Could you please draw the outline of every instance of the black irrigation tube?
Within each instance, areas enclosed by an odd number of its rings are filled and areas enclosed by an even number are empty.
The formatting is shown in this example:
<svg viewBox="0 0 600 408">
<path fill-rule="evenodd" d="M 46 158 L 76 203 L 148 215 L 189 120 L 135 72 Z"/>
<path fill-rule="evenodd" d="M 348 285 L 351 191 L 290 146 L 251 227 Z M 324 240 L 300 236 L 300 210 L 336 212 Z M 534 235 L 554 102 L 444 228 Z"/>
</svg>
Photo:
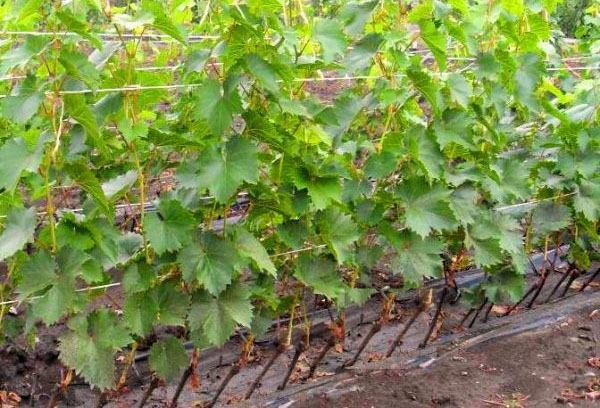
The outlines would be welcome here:
<svg viewBox="0 0 600 408">
<path fill-rule="evenodd" d="M 483 271 L 478 268 L 474 268 L 457 273 L 456 279 L 458 287 L 469 287 L 482 282 L 485 278 Z M 423 287 L 432 289 L 443 288 L 446 284 L 444 278 L 433 279 L 425 283 Z M 395 303 L 402 303 L 415 300 L 416 291 L 412 290 L 405 295 L 396 297 Z M 324 309 L 307 313 L 307 318 L 324 318 L 329 316 L 329 312 Z M 290 318 L 272 320 L 270 329 L 268 333 L 271 333 L 279 325 L 289 322 Z M 134 361 L 139 362 L 147 360 L 150 354 L 148 350 L 136 354 Z M 246 329 L 240 330 L 229 339 L 230 341 L 247 333 Z M 194 348 L 192 341 L 187 341 L 183 345 L 190 350 Z M 543 254 L 537 254 L 532 257 L 534 263 L 539 261 Z M 301 324 L 304 318 L 299 316 L 295 322 Z M 379 293 L 374 293 L 371 297 L 371 299 L 382 295 Z M 566 252 L 566 247 L 558 249 L 562 253 Z M 212 347 L 202 350 L 203 352 L 216 348 Z M 533 275 L 529 270 L 526 275 Z M 390 289 L 383 288 L 384 293 Z M 272 341 L 267 340 L 266 343 L 272 343 Z M 548 252 L 553 253 L 554 249 Z"/>
</svg>

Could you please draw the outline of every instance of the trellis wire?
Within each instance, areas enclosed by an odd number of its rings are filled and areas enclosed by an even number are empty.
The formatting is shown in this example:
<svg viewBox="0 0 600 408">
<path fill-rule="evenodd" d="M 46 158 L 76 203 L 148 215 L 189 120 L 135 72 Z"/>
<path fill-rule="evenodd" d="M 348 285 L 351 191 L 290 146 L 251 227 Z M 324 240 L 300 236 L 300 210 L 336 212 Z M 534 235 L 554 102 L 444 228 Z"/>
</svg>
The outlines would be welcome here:
<svg viewBox="0 0 600 408">
<path fill-rule="evenodd" d="M 493 209 L 495 211 L 501 212 L 525 206 L 534 205 L 559 198 L 571 196 L 577 194 L 574 192 L 541 199 L 500 207 Z M 275 258 L 288 255 L 325 248 L 327 244 L 321 244 L 319 245 L 309 246 L 297 249 L 271 255 L 270 258 Z M 84 292 L 105 289 L 113 287 L 120 286 L 122 282 L 116 282 L 114 283 L 77 289 L 76 292 Z M 21 302 L 18 300 L 12 300 L 8 301 L 0 302 L 0 306 L 12 305 Z M 123 204 L 119 206 L 122 208 L 141 206 L 141 203 L 134 203 L 132 204 Z M 24 300 L 29 301 L 41 298 L 43 296 L 35 296 Z M 81 211 L 84 209 L 74 209 L 73 212 L 77 211 Z M 45 215 L 45 212 L 41 212 L 37 215 Z"/>
<path fill-rule="evenodd" d="M 325 244 L 318 245 L 309 246 L 298 249 L 276 254 L 270 256 L 271 258 L 275 258 L 287 255 L 292 255 L 298 253 L 316 250 L 324 248 L 328 245 Z M 107 284 L 76 289 L 78 290 L 75 291 L 79 293 L 84 292 L 89 292 L 97 290 L 109 289 L 109 288 L 121 286 L 122 282 L 115 282 L 113 283 Z M 18 300 L 12 300 L 8 301 L 0 302 L 0 307 L 3 306 L 11 305 L 23 302 L 28 301 L 36 300 L 41 298 L 45 295 L 35 296 L 24 299 L 22 301 Z"/>
<path fill-rule="evenodd" d="M 201 83 L 193 83 L 191 84 L 150 85 L 152 86 L 132 85 L 122 87 L 91 89 L 69 90 L 59 91 L 57 94 L 64 95 L 98 93 L 127 92 L 150 90 L 188 89 L 204 85 Z M 385 75 L 358 75 L 354 76 L 325 77 L 307 78 L 293 78 L 292 82 L 322 82 L 348 80 L 357 80 L 364 79 L 369 80 L 385 78 Z M 547 71 L 574 70 L 598 70 L 600 67 L 596 66 L 585 66 L 581 67 L 561 68 L 548 68 Z M 394 77 L 404 77 L 406 74 L 395 74 Z M 0 98 L 4 98 L 10 95 L 2 94 Z M 47 96 L 53 94 L 52 92 L 46 92 Z M 282 79 L 276 82 L 284 82 Z M 458 72 L 463 72 L 459 70 Z"/>
<path fill-rule="evenodd" d="M 104 38 L 119 38 L 119 37 L 131 39 L 146 38 L 151 38 L 172 39 L 173 41 L 177 41 L 172 36 L 164 34 L 160 34 L 146 33 L 142 34 L 120 33 L 113 33 L 103 32 L 99 33 L 91 32 L 91 34 Z M 6 35 L 11 36 L 13 35 L 18 36 L 51 36 L 74 37 L 81 37 L 79 33 L 65 31 L 59 32 L 29 31 L 0 31 L 0 36 Z M 213 35 L 198 35 L 192 34 L 187 36 L 188 40 L 201 40 L 218 39 L 222 37 Z M 82 40 L 86 40 L 83 37 Z"/>
</svg>

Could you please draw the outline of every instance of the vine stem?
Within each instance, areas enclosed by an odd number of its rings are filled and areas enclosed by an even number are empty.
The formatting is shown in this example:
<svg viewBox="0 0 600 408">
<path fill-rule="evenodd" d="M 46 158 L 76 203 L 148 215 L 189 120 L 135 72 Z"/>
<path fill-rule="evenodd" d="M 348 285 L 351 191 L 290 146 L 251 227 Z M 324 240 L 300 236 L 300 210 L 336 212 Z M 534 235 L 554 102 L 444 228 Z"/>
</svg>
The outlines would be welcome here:
<svg viewBox="0 0 600 408">
<path fill-rule="evenodd" d="M 414 323 L 418 317 L 423 311 L 422 307 L 418 307 L 414 312 L 410 319 L 396 337 L 388 349 L 385 355 L 386 358 L 390 357 L 398 346 L 399 346 L 404 336 L 410 328 Z"/>
<path fill-rule="evenodd" d="M 283 390 L 286 386 L 293 371 L 301 355 L 306 349 L 306 344 L 302 341 L 300 341 L 295 351 L 294 355 L 287 372 L 281 384 L 276 388 L 279 390 Z"/>
<path fill-rule="evenodd" d="M 160 379 L 157 376 L 153 377 L 148 387 L 148 388 L 144 393 L 137 406 L 137 408 L 143 408 L 146 402 L 150 397 L 155 389 L 157 388 L 160 383 Z"/>
<path fill-rule="evenodd" d="M 122 372 L 119 380 L 117 384 L 117 389 L 120 389 L 125 385 L 127 378 L 128 373 L 130 368 L 132 364 L 138 347 L 138 343 L 134 342 L 126 360 L 125 365 Z"/>
<path fill-rule="evenodd" d="M 263 369 L 255 379 L 249 388 L 244 396 L 244 401 L 250 398 L 256 389 L 260 384 L 261 381 L 264 376 L 269 370 L 279 356 L 285 352 L 287 348 L 284 344 L 277 345 L 277 347 L 273 355 L 264 367 Z"/>
<path fill-rule="evenodd" d="M 173 408 L 177 407 L 177 402 L 183 389 L 189 378 L 196 369 L 200 350 L 197 348 L 195 348 L 190 363 L 182 375 L 175 392 L 169 405 L 169 408 Z"/>
<path fill-rule="evenodd" d="M 448 293 L 448 284 L 443 289 L 439 300 L 437 306 L 434 316 L 430 325 L 427 333 L 423 341 L 419 344 L 418 348 L 424 348 L 427 344 L 434 330 L 438 320 L 441 314 L 442 308 L 446 297 Z"/>
<path fill-rule="evenodd" d="M 335 341 L 333 338 L 329 338 L 331 339 L 328 339 L 324 347 L 323 348 L 312 363 L 309 369 L 309 372 L 306 378 L 307 379 L 311 379 L 314 375 L 319 364 L 323 359 L 325 357 L 329 350 L 335 346 Z"/>
</svg>

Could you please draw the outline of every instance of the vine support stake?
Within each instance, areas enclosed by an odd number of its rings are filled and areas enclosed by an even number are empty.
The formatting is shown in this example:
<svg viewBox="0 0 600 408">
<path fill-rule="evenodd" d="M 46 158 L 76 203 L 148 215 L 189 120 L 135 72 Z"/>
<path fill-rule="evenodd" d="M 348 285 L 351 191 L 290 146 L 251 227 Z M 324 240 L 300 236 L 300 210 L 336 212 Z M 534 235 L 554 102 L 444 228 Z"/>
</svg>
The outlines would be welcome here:
<svg viewBox="0 0 600 408">
<path fill-rule="evenodd" d="M 418 317 L 423 311 L 422 307 L 418 307 L 414 312 L 410 319 L 406 324 L 401 331 L 396 337 L 388 349 L 385 356 L 387 358 L 391 356 L 395 350 L 401 343 L 402 339 L 407 332 L 414 323 Z"/>
<path fill-rule="evenodd" d="M 281 390 L 285 389 L 291 375 L 301 355 L 306 349 L 306 344 L 301 340 L 296 348 L 296 349 L 293 357 L 287 372 L 282 382 L 276 389 Z"/>
<path fill-rule="evenodd" d="M 582 286 L 579 290 L 579 292 L 583 292 L 600 273 L 600 268 L 598 268 L 594 273 Z"/>
<path fill-rule="evenodd" d="M 197 363 L 197 358 L 199 354 L 199 349 L 195 349 L 190 363 L 182 375 L 175 392 L 169 405 L 169 408 L 173 408 L 177 407 L 177 402 L 183 389 L 189 378 L 192 374 L 196 367 Z"/>
<path fill-rule="evenodd" d="M 214 397 L 208 404 L 203 407 L 206 408 L 210 408 L 214 406 L 217 402 L 220 396 L 225 389 L 228 384 L 234 376 L 238 374 L 241 368 L 240 362 L 236 362 L 232 364 L 232 365 L 227 375 L 221 383 Z"/>
<path fill-rule="evenodd" d="M 548 303 L 550 300 L 554 295 L 567 278 L 570 278 L 572 271 L 570 267 L 567 272 L 563 274 L 561 278 L 553 288 L 549 295 L 548 295 L 544 301 L 544 303 Z"/>
<path fill-rule="evenodd" d="M 157 388 L 160 383 L 160 379 L 158 377 L 154 376 L 151 381 L 147 389 L 144 393 L 137 406 L 137 408 L 143 408 L 146 402 L 150 397 L 155 389 Z"/>
<path fill-rule="evenodd" d="M 472 319 L 468 326 L 468 328 L 472 328 L 476 320 L 480 313 L 488 302 L 488 300 L 486 297 L 480 306 L 476 311 L 475 314 Z"/>
<path fill-rule="evenodd" d="M 437 306 L 434 316 L 429 326 L 428 332 L 423 340 L 419 345 L 418 348 L 424 348 L 427 344 L 434 330 L 441 313 L 444 302 L 448 292 L 448 286 L 446 285 L 443 289 L 439 300 Z"/>
<path fill-rule="evenodd" d="M 271 358 L 260 373 L 255 379 L 247 391 L 244 397 L 244 401 L 250 398 L 256 389 L 259 385 L 262 379 L 277 359 L 286 349 L 284 344 L 278 344 L 275 352 Z"/>
<path fill-rule="evenodd" d="M 343 364 L 342 368 L 352 367 L 358 360 L 360 356 L 374 335 L 380 331 L 382 326 L 380 321 L 375 321 L 371 326 L 370 330 L 366 336 L 363 340 L 353 358 L 347 361 Z"/>
<path fill-rule="evenodd" d="M 326 355 L 330 349 L 334 347 L 335 345 L 335 340 L 332 338 L 327 340 L 327 342 L 316 358 L 312 363 L 309 369 L 309 371 L 308 375 L 305 379 L 311 379 L 314 375 L 319 364 Z"/>
</svg>

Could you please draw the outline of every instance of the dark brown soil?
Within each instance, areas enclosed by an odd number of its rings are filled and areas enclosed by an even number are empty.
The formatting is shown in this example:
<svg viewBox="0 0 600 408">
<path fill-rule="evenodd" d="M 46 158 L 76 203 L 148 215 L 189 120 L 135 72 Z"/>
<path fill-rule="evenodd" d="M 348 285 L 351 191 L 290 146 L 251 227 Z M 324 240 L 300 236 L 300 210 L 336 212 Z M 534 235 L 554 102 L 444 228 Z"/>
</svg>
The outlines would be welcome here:
<svg viewBox="0 0 600 408">
<path fill-rule="evenodd" d="M 315 408 L 319 407 L 338 408 L 380 408 L 391 407 L 414 408 L 439 407 L 473 408 L 484 407 L 560 407 L 564 406 L 587 407 L 600 407 L 600 399 L 593 401 L 600 396 L 600 367 L 594 367 L 593 357 L 600 357 L 600 312 L 587 309 L 573 316 L 559 325 L 539 331 L 490 341 L 466 350 L 460 350 L 447 356 L 428 367 L 414 370 L 383 370 L 372 372 L 360 377 L 354 382 L 350 392 L 342 395 L 321 395 L 292 406 L 296 408 Z"/>
</svg>

